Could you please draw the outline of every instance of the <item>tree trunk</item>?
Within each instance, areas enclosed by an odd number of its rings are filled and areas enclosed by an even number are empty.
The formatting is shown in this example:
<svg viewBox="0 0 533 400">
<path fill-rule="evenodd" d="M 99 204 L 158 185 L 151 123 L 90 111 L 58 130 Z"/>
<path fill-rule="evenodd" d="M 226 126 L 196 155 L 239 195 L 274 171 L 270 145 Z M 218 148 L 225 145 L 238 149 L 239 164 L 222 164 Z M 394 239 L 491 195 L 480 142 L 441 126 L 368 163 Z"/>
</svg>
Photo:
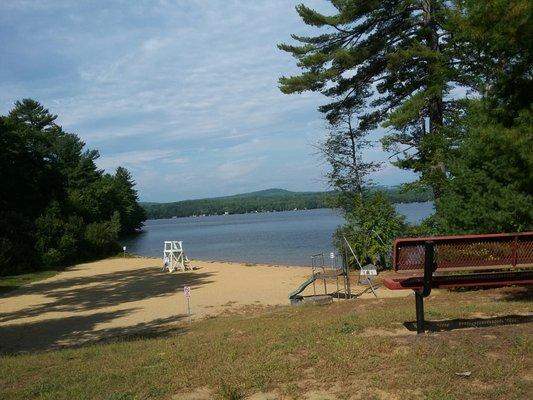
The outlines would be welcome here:
<svg viewBox="0 0 533 400">
<path fill-rule="evenodd" d="M 431 146 L 426 158 L 430 161 L 429 170 L 430 180 L 435 199 L 440 198 L 442 191 L 442 185 L 445 179 L 445 166 L 443 160 L 436 158 L 436 151 L 438 150 L 436 146 Z M 426 44 L 433 52 L 441 52 L 438 40 L 438 28 L 434 21 L 433 16 L 434 11 L 431 0 L 423 0 L 422 3 L 424 28 L 426 32 L 425 38 Z M 427 134 L 432 135 L 442 135 L 443 117 L 443 94 L 441 92 L 431 96 L 428 100 L 428 108 L 429 128 Z M 428 62 L 428 86 L 442 79 L 439 75 L 437 61 L 432 60 Z"/>
</svg>

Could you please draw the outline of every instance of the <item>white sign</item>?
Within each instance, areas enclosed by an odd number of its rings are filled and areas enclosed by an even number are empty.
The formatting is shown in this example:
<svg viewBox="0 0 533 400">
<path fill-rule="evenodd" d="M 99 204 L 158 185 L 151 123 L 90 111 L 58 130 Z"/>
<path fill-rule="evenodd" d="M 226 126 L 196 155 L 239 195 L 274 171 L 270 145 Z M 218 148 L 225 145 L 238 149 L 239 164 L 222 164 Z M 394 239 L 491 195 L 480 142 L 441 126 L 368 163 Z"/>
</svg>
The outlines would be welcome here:
<svg viewBox="0 0 533 400">
<path fill-rule="evenodd" d="M 333 259 L 335 258 L 335 253 L 333 252 L 330 253 L 330 258 Z"/>
<path fill-rule="evenodd" d="M 123 246 L 123 250 L 125 253 L 126 249 L 126 246 Z"/>
<path fill-rule="evenodd" d="M 186 298 L 189 299 L 190 299 L 191 295 L 191 288 L 189 286 L 185 286 L 184 289 L 184 293 Z"/>
<path fill-rule="evenodd" d="M 361 269 L 360 274 L 360 275 L 371 276 L 377 276 L 378 274 L 376 269 Z"/>
</svg>

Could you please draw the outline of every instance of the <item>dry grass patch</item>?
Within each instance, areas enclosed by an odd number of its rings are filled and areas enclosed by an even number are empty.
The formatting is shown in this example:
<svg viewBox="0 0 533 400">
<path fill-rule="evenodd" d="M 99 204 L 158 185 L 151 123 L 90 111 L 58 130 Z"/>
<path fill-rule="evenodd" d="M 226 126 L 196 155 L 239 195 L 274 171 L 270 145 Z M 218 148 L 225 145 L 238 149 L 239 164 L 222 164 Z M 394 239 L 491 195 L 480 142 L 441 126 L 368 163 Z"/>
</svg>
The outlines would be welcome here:
<svg viewBox="0 0 533 400">
<path fill-rule="evenodd" d="M 426 302 L 427 318 L 447 321 L 468 318 L 478 312 L 494 319 L 494 326 L 446 331 L 417 336 L 403 326 L 404 321 L 412 321 L 414 316 L 414 299 L 360 300 L 344 301 L 321 307 L 308 306 L 250 310 L 240 315 L 229 315 L 184 325 L 162 337 L 137 339 L 44 353 L 1 357 L 0 399 L 144 399 L 201 398 L 208 395 L 219 399 L 273 398 L 391 399 L 404 398 L 456 399 L 465 398 L 494 399 L 520 399 L 532 392 L 533 325 L 522 319 L 511 325 L 502 325 L 506 320 L 498 317 L 510 315 L 528 315 L 531 308 L 531 292 L 524 289 L 507 289 L 463 292 L 440 292 Z M 472 376 L 464 377 L 455 374 L 469 370 Z"/>
</svg>

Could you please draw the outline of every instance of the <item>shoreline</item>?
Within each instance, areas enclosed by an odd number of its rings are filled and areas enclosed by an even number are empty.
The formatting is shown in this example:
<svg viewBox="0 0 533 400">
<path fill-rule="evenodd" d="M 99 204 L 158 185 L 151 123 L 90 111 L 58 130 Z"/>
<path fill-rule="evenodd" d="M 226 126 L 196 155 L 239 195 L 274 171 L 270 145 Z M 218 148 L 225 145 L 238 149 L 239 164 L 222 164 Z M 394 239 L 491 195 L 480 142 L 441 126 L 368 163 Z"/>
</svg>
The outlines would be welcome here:
<svg viewBox="0 0 533 400">
<path fill-rule="evenodd" d="M 148 218 L 144 221 L 174 220 L 177 219 L 184 219 L 189 218 L 194 219 L 212 217 L 219 217 L 236 216 L 254 214 L 252 215 L 261 214 L 281 213 L 290 212 L 298 212 L 316 210 L 342 210 L 337 207 L 317 207 L 315 208 L 307 208 L 297 209 L 281 210 L 259 211 L 255 211 L 240 213 L 216 214 L 193 215 L 183 216 L 178 216 L 155 218 Z M 398 205 L 415 204 L 413 203 L 421 204 L 434 203 L 434 200 L 429 200 L 425 201 L 395 202 L 390 203 L 394 206 Z M 138 233 L 142 233 L 142 230 L 138 232 Z M 155 203 L 158 204 L 165 204 L 163 203 Z"/>
<path fill-rule="evenodd" d="M 273 263 L 255 262 L 239 260 L 210 259 L 192 258 L 188 260 L 191 262 L 207 263 L 214 264 L 212 263 L 229 264 L 241 264 L 247 267 L 251 267 L 258 266 L 262 267 L 279 268 L 312 268 L 311 265 L 281 264 L 282 263 Z M 161 260 L 162 263 L 162 257 L 154 256 L 148 256 L 132 253 L 128 253 L 130 258 L 143 258 L 153 260 Z"/>
<path fill-rule="evenodd" d="M 290 306 L 288 295 L 310 276 L 311 267 L 274 266 L 263 264 L 247 265 L 243 263 L 191 260 L 191 266 L 198 269 L 170 273 L 161 271 L 160 259 L 143 257 L 119 257 L 75 265 L 49 278 L 31 283 L 8 293 L 0 299 L 0 353 L 14 353 L 22 351 L 39 351 L 85 344 L 132 334 L 146 333 L 188 322 L 187 303 L 183 288 L 188 285 L 191 289 L 190 303 L 192 320 L 211 318 L 229 313 L 247 313 L 274 306 Z M 380 298 L 407 294 L 381 290 Z M 335 293 L 336 285 L 333 281 L 326 284 L 327 293 Z M 367 288 L 359 287 L 353 282 L 352 293 L 363 293 Z M 301 295 L 313 295 L 313 285 L 309 285 Z M 316 287 L 316 294 L 323 294 L 324 287 L 321 281 Z M 374 298 L 368 292 L 358 298 Z"/>
</svg>

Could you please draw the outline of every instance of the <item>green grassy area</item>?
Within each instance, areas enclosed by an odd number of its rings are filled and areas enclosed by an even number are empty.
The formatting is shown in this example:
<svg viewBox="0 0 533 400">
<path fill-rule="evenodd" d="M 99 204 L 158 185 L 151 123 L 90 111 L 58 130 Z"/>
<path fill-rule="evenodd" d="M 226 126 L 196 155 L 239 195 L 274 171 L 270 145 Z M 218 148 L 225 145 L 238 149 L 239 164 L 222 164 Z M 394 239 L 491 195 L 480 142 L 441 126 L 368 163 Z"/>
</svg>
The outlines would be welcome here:
<svg viewBox="0 0 533 400">
<path fill-rule="evenodd" d="M 426 300 L 426 316 L 428 320 L 445 320 L 430 325 L 435 332 L 417 336 L 403 325 L 414 318 L 414 298 L 342 301 L 328 306 L 281 307 L 263 310 L 251 308 L 240 313 L 181 325 L 159 337 L 123 338 L 115 342 L 50 352 L 0 357 L 0 399 L 170 399 L 195 398 L 239 399 L 262 393 L 264 398 L 365 399 L 524 399 L 533 389 L 533 330 L 527 314 L 531 310 L 532 291 L 512 289 L 460 292 L 440 292 Z M 453 330 L 460 324 L 471 324 L 477 317 L 485 317 L 484 327 Z M 469 377 L 456 375 L 464 372 L 471 372 Z M 194 393 L 197 397 L 185 397 L 186 393 Z"/>
<path fill-rule="evenodd" d="M 37 271 L 24 274 L 15 275 L 9 276 L 0 276 L 0 294 L 8 292 L 19 288 L 29 283 L 49 278 L 55 275 L 62 270 L 51 270 Z"/>
</svg>

